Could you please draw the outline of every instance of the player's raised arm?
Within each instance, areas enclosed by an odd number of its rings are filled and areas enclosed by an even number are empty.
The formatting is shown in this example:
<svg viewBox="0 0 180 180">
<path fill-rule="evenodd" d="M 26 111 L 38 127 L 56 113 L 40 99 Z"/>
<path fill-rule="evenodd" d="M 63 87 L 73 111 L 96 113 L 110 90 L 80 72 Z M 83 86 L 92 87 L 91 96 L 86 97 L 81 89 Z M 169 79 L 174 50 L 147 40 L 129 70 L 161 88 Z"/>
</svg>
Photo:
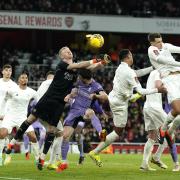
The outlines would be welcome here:
<svg viewBox="0 0 180 180">
<path fill-rule="evenodd" d="M 180 47 L 178 46 L 173 45 L 169 43 L 166 43 L 166 45 L 171 53 L 180 53 Z"/>
<path fill-rule="evenodd" d="M 135 73 L 137 74 L 137 78 L 138 77 L 144 76 L 148 74 L 152 71 L 153 71 L 153 67 L 151 65 L 150 67 L 137 70 L 135 70 Z"/>
<path fill-rule="evenodd" d="M 83 68 L 87 68 L 91 70 L 94 70 L 100 67 L 102 67 L 102 65 L 105 65 L 111 62 L 111 59 L 109 55 L 105 54 L 102 54 L 93 59 L 88 61 L 83 61 L 76 63 L 68 64 L 70 65 L 66 68 L 69 69 L 76 69 Z"/>
</svg>

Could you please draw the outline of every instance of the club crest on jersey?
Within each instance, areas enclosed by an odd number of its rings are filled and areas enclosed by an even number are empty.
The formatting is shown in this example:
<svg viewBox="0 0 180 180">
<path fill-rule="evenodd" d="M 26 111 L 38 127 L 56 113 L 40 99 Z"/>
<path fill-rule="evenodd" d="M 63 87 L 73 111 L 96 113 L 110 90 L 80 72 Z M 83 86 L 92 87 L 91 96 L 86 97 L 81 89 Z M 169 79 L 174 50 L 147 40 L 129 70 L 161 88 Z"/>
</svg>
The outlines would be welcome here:
<svg viewBox="0 0 180 180">
<path fill-rule="evenodd" d="M 153 50 L 154 53 L 157 57 L 159 54 L 158 50 Z"/>
<path fill-rule="evenodd" d="M 65 72 L 64 75 L 64 79 L 66 79 L 70 81 L 73 80 L 73 75 L 67 72 Z"/>
</svg>

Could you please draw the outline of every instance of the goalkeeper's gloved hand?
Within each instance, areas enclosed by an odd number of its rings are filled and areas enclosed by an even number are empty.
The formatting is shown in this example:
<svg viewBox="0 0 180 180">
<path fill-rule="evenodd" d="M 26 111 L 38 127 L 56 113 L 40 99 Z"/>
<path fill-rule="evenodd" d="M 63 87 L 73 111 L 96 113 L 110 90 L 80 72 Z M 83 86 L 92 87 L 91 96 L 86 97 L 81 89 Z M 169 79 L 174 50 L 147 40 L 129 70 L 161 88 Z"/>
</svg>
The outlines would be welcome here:
<svg viewBox="0 0 180 180">
<path fill-rule="evenodd" d="M 96 56 L 96 60 L 100 62 L 104 65 L 109 64 L 111 61 L 111 57 L 107 54 L 101 54 Z"/>
<path fill-rule="evenodd" d="M 133 94 L 130 98 L 129 101 L 133 103 L 137 101 L 138 99 L 142 97 L 142 95 L 138 93 Z"/>
</svg>

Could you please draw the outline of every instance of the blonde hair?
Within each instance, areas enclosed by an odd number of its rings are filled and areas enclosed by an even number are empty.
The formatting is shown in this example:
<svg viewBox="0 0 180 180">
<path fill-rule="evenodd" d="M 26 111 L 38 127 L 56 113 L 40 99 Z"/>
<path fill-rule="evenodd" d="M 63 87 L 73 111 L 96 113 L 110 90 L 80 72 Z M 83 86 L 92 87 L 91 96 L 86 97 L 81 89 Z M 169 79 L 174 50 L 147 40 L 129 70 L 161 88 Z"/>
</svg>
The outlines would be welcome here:
<svg viewBox="0 0 180 180">
<path fill-rule="evenodd" d="M 67 48 L 69 47 L 65 46 L 61 48 L 58 53 L 59 57 L 62 58 L 62 51 Z"/>
</svg>

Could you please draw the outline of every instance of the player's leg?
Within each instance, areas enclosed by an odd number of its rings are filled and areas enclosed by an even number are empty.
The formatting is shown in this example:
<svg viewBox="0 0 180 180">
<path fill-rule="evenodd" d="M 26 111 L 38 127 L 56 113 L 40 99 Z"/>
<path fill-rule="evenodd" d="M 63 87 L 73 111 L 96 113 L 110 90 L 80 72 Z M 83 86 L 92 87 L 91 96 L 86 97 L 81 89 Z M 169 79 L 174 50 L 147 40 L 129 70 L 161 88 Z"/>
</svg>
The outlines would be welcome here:
<svg viewBox="0 0 180 180">
<path fill-rule="evenodd" d="M 85 113 L 84 118 L 85 120 L 90 119 L 91 121 L 92 126 L 95 128 L 98 133 L 101 140 L 101 141 L 105 141 L 106 135 L 107 135 L 106 130 L 102 130 L 102 126 L 99 119 L 95 114 L 95 112 L 91 109 L 87 109 Z"/>
<path fill-rule="evenodd" d="M 148 139 L 146 143 L 145 143 L 143 156 L 143 160 L 141 165 L 140 170 L 153 170 L 151 171 L 156 170 L 151 168 L 149 166 L 149 159 L 151 155 L 153 149 L 157 136 L 157 131 L 155 130 L 149 130 L 148 133 Z"/>
<path fill-rule="evenodd" d="M 4 127 L 0 128 L 0 166 L 4 165 L 3 164 L 3 151 L 5 144 L 5 137 L 7 137 L 8 133 L 8 129 L 6 128 L 2 128 Z"/>
<path fill-rule="evenodd" d="M 159 128 L 163 123 L 167 116 L 167 115 L 162 108 L 152 108 L 148 107 L 150 108 L 144 108 L 143 111 L 145 124 L 145 128 L 148 132 L 148 140 L 146 145 L 145 146 L 144 158 L 148 161 L 145 162 L 144 160 L 144 166 L 143 165 L 143 163 L 142 162 L 142 167 L 144 167 L 146 170 L 150 170 L 148 164 L 150 155 L 153 149 L 155 143 L 158 139 L 159 133 Z M 168 168 L 167 167 L 160 159 L 165 147 L 166 147 L 166 143 L 164 141 L 164 144 L 160 144 L 156 152 L 153 156 L 151 160 L 151 162 L 155 164 L 164 169 Z M 148 153 L 149 151 L 149 157 L 148 154 L 146 156 L 146 152 Z M 147 148 L 146 146 L 147 144 Z M 148 148 L 149 146 L 149 150 Z M 146 158 L 147 156 L 147 160 Z"/>
<path fill-rule="evenodd" d="M 12 120 L 10 119 L 13 117 L 9 116 L 5 116 L 2 122 L 0 130 L 0 152 L 2 152 L 4 147 L 5 139 L 8 135 L 9 134 L 11 133 L 12 129 L 14 126 L 14 124 Z M 10 155 L 6 155 L 6 157 L 4 161 L 4 165 L 8 165 L 11 161 L 11 157 Z M 7 147 L 8 149 L 8 144 Z"/>
<path fill-rule="evenodd" d="M 10 154 L 11 152 L 12 147 L 16 142 L 18 139 L 22 139 L 23 135 L 30 125 L 38 119 L 34 116 L 35 115 L 30 114 L 27 119 L 27 120 L 24 121 L 19 128 L 14 138 L 11 140 L 9 145 L 6 151 L 7 154 Z"/>
<path fill-rule="evenodd" d="M 94 150 L 90 151 L 89 155 L 94 162 L 95 162 L 97 166 L 101 167 L 102 165 L 102 163 L 98 154 L 104 149 L 116 140 L 118 139 L 127 123 L 127 112 L 128 102 L 122 102 L 118 99 L 108 99 L 113 101 L 110 101 L 110 105 L 113 115 L 113 120 L 115 128 L 114 129 L 111 133 L 106 136 L 106 140 L 105 141 L 100 143 Z M 123 103 L 123 107 L 122 105 Z"/>
<path fill-rule="evenodd" d="M 180 85 L 180 80 L 179 82 L 180 75 L 173 75 L 175 76 L 170 75 L 163 79 L 163 82 L 165 86 L 166 87 L 168 92 L 167 97 L 168 97 L 168 101 L 171 105 L 172 110 L 169 113 L 161 129 L 160 134 L 160 142 L 162 145 L 165 136 L 165 132 L 168 128 L 168 125 L 175 119 L 177 115 L 180 115 L 180 95 L 179 91 Z"/>
<path fill-rule="evenodd" d="M 177 148 L 175 142 L 175 137 L 174 133 L 176 128 L 172 127 L 174 124 L 175 123 L 171 123 L 169 126 L 168 134 L 170 134 L 170 137 L 172 137 L 172 140 L 171 138 L 167 138 L 167 135 L 166 137 L 167 141 L 169 139 L 168 143 L 169 147 L 169 149 L 174 165 L 174 167 L 172 171 L 177 172 L 175 171 L 180 171 L 180 167 L 179 163 L 178 158 Z M 174 121 L 175 122 L 177 121 L 175 120 L 179 117 L 178 115 Z"/>
<path fill-rule="evenodd" d="M 40 155 L 37 166 L 38 169 L 41 170 L 43 169 L 45 158 L 49 150 L 49 149 L 53 142 L 56 134 L 58 131 L 58 130 L 55 126 L 51 125 L 48 125 L 47 130 L 46 137 L 44 145 L 43 151 Z"/>
<path fill-rule="evenodd" d="M 82 133 L 82 129 L 84 128 L 85 122 L 79 122 L 75 130 L 75 132 L 77 135 L 77 139 L 78 147 L 80 154 L 79 160 L 78 164 L 83 164 L 85 156 L 84 155 L 84 151 L 83 138 L 84 140 Z"/>
<path fill-rule="evenodd" d="M 28 137 L 29 137 L 29 139 L 31 143 L 33 153 L 34 153 L 36 163 L 38 161 L 40 152 L 39 146 L 35 132 L 33 126 L 32 128 L 32 124 L 31 127 L 30 125 L 26 132 Z"/>
<path fill-rule="evenodd" d="M 60 120 L 57 126 L 58 131 L 56 136 L 53 142 L 51 150 L 49 163 L 47 167 L 49 170 L 54 169 L 56 169 L 58 165 L 60 165 L 61 162 L 60 157 L 61 147 L 63 136 L 63 128 L 62 123 Z"/>
<path fill-rule="evenodd" d="M 172 171 L 177 172 L 175 171 L 180 171 L 180 167 L 179 163 L 178 158 L 177 148 L 175 143 L 173 143 L 171 147 L 169 147 L 172 159 L 174 163 L 174 167 Z"/>
<path fill-rule="evenodd" d="M 61 149 L 62 162 L 58 167 L 56 171 L 59 172 L 60 172 L 67 168 L 68 167 L 67 156 L 69 149 L 69 142 L 70 138 L 72 135 L 74 131 L 74 128 L 70 126 L 66 126 L 65 124 L 63 132 L 63 139 Z"/>
<path fill-rule="evenodd" d="M 26 160 L 29 160 L 30 159 L 29 146 L 29 138 L 26 133 L 25 135 L 24 133 L 23 138 L 23 142 L 25 150 L 25 156 Z"/>
<path fill-rule="evenodd" d="M 167 146 L 167 142 L 165 140 L 163 144 L 159 144 L 157 151 L 156 151 L 151 160 L 151 162 L 155 164 L 161 168 L 163 169 L 167 169 L 168 168 L 167 165 L 160 160 L 161 159 L 161 155 L 162 155 L 164 150 Z"/>
<path fill-rule="evenodd" d="M 39 128 L 39 140 L 38 141 L 40 149 L 40 151 L 43 147 L 46 135 L 46 129 L 45 128 L 41 128 L 40 130 Z"/>
</svg>

